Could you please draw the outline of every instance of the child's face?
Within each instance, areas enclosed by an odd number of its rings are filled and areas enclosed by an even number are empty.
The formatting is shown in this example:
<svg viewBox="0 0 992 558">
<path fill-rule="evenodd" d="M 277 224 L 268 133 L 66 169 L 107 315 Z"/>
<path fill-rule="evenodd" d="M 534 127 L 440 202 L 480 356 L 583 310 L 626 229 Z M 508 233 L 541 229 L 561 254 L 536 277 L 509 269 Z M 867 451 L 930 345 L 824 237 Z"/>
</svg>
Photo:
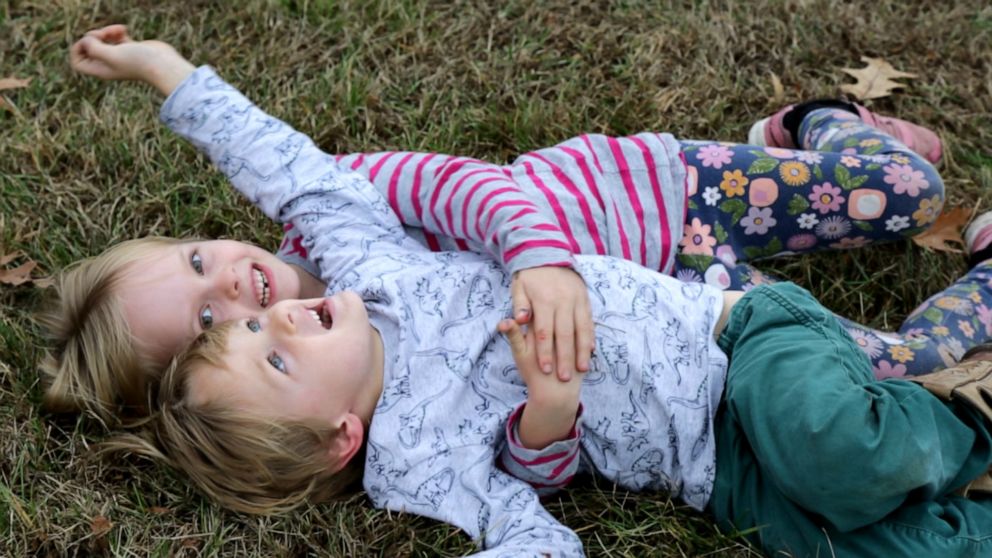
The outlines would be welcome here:
<svg viewBox="0 0 992 558">
<path fill-rule="evenodd" d="M 153 257 L 137 263 L 124 277 L 120 290 L 129 327 L 138 344 L 155 362 L 166 363 L 202 331 L 222 322 L 257 315 L 278 300 L 299 298 L 300 282 L 295 271 L 272 254 L 250 244 L 228 240 L 216 240 L 177 244 L 166 247 Z"/>
<path fill-rule="evenodd" d="M 312 419 L 336 427 L 349 413 L 368 421 L 381 392 L 382 350 L 378 335 L 371 326 L 362 300 L 356 293 L 343 292 L 324 299 L 282 301 L 274 305 L 258 317 L 238 321 L 229 332 L 222 368 L 200 368 L 190 376 L 189 394 L 194 405 L 219 400 L 240 410 L 249 410 L 255 415 L 267 418 Z"/>
</svg>

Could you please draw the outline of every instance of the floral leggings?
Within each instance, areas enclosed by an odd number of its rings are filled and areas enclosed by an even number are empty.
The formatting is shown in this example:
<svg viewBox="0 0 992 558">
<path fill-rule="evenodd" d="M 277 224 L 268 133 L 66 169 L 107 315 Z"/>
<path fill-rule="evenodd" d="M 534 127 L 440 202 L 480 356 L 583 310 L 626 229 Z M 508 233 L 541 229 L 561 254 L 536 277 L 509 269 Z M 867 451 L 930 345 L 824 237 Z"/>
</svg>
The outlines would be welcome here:
<svg viewBox="0 0 992 558">
<path fill-rule="evenodd" d="M 773 279 L 740 261 L 826 249 L 856 248 L 874 242 L 902 239 L 924 231 L 939 215 L 944 200 L 943 184 L 933 165 L 894 138 L 862 122 L 857 115 L 843 110 L 826 108 L 812 111 L 799 126 L 800 150 L 695 141 L 682 141 L 690 175 L 687 222 L 676 266 L 676 276 L 685 281 L 702 281 L 721 288 L 745 290 Z M 992 261 L 978 266 L 945 291 L 929 299 L 909 317 L 898 333 L 885 333 L 839 318 L 871 360 L 878 378 L 926 373 L 957 361 L 966 349 L 992 336 Z"/>
</svg>

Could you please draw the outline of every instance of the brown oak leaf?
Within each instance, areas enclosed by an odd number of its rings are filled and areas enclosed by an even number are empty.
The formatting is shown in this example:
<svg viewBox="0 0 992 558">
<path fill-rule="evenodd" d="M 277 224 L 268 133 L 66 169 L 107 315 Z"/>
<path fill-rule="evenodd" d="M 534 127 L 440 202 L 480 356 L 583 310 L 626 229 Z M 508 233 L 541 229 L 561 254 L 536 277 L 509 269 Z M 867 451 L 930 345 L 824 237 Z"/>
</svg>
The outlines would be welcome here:
<svg viewBox="0 0 992 558">
<path fill-rule="evenodd" d="M 906 87 L 904 84 L 893 81 L 898 78 L 916 78 L 915 74 L 898 71 L 891 64 L 880 58 L 861 57 L 861 60 L 868 65 L 862 69 L 842 68 L 841 71 L 853 77 L 857 80 L 854 84 L 841 84 L 841 91 L 861 100 L 868 100 L 887 96 L 891 94 L 894 89 Z"/>
<path fill-rule="evenodd" d="M 973 211 L 962 207 L 958 207 L 950 210 L 945 209 L 927 230 L 912 239 L 917 245 L 930 248 L 934 250 L 956 253 L 963 253 L 962 249 L 955 246 L 965 247 L 961 232 L 972 216 Z"/>
</svg>

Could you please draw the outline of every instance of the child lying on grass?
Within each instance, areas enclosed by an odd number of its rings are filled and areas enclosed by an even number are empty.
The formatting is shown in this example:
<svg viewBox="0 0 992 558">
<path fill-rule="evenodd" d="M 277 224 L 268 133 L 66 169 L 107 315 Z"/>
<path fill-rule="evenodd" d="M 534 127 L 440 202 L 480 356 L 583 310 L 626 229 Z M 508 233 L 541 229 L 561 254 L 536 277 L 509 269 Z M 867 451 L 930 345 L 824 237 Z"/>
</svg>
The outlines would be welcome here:
<svg viewBox="0 0 992 558">
<path fill-rule="evenodd" d="M 446 520 L 478 538 L 489 555 L 581 555 L 578 537 L 543 511 L 532 486 L 504 472 L 554 489 L 580 470 L 593 472 L 629 490 L 663 490 L 739 529 L 759 527 L 753 538 L 769 553 L 784 550 L 801 556 L 831 552 L 852 555 L 974 555 L 992 551 L 992 504 L 957 496 L 959 488 L 985 488 L 992 452 L 987 406 L 973 393 L 988 383 L 989 364 L 981 360 L 926 380 L 934 384 L 957 374 L 965 378 L 948 404 L 916 383 L 902 380 L 874 381 L 869 360 L 835 318 L 800 288 L 785 283 L 755 287 L 746 294 L 678 281 L 631 262 L 602 256 L 575 256 L 574 268 L 589 284 L 591 313 L 597 325 L 595 352 L 586 375 L 563 382 L 540 371 L 532 332 L 525 338 L 510 320 L 510 273 L 490 258 L 472 253 L 432 252 L 407 236 L 394 212 L 365 178 L 343 169 L 305 137 L 262 112 L 205 66 L 178 77 L 162 111 L 164 121 L 227 170 L 233 185 L 271 218 L 294 224 L 332 297 L 278 302 L 260 314 L 205 331 L 166 374 L 142 436 L 117 447 L 159 456 L 186 472 L 211 497 L 233 509 L 262 513 L 328 497 L 359 476 L 374 505 Z M 989 263 L 984 263 L 950 288 L 939 300 L 990 300 Z M 226 136 L 227 109 L 246 115 L 244 127 Z M 510 344 L 495 332 L 498 325 L 510 335 Z"/>
<path fill-rule="evenodd" d="M 337 157 L 338 164 L 368 178 L 406 227 L 406 233 L 432 249 L 456 248 L 491 254 L 513 274 L 514 314 L 523 324 L 533 317 L 542 369 L 558 361 L 560 378 L 587 369 L 593 333 L 585 284 L 570 270 L 574 253 L 611 254 L 690 280 L 704 280 L 722 288 L 745 289 L 765 277 L 734 260 L 902 237 L 931 223 L 943 200 L 943 185 L 930 163 L 901 142 L 907 142 L 935 162 L 940 156 L 940 142 L 931 132 L 901 121 L 879 117 L 853 104 L 816 102 L 787 108 L 754 126 L 753 141 L 768 147 L 677 141 L 667 134 L 641 134 L 627 138 L 584 136 L 524 156 L 505 168 L 462 157 L 392 152 Z M 60 286 L 61 308 L 50 320 L 58 347 L 42 367 L 53 381 L 46 398 L 51 408 L 74 411 L 86 408 L 109 420 L 125 408 L 141 413 L 149 384 L 154 385 L 165 363 L 198 333 L 220 322 L 254 315 L 278 300 L 321 296 L 326 289 L 296 229 L 289 231 L 277 258 L 253 246 L 231 241 L 202 242 L 144 239 L 119 245 L 68 272 Z M 157 41 L 132 42 L 121 25 L 93 31 L 73 47 L 73 68 L 105 79 L 131 79 L 148 82 L 167 95 L 193 68 L 170 47 Z M 933 336 L 902 339 L 845 322 L 881 374 L 926 372 L 963 352 Z M 209 104 L 198 109 L 220 109 L 222 123 L 210 140 L 230 138 L 250 125 L 248 113 Z M 253 172 L 252 161 L 227 157 L 217 162 L 226 173 Z M 287 143 L 273 172 L 293 163 L 295 145 Z M 798 144 L 827 151 L 818 152 L 785 150 Z M 437 297 L 438 292 L 421 290 L 418 296 Z M 274 130 L 258 129 L 259 137 Z"/>
</svg>

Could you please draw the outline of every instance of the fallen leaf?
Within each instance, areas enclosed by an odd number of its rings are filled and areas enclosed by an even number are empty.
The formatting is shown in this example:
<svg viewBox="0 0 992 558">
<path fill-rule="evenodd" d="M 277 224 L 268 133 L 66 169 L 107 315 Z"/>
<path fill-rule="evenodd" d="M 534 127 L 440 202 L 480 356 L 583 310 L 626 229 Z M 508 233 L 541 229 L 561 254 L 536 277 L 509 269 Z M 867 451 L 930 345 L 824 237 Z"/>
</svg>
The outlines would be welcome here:
<svg viewBox="0 0 992 558">
<path fill-rule="evenodd" d="M 91 519 L 91 530 L 94 536 L 101 537 L 107 534 L 113 526 L 112 522 L 104 516 L 100 515 Z"/>
<path fill-rule="evenodd" d="M 0 257 L 0 266 L 6 265 L 15 259 L 24 255 L 23 252 L 15 252 L 1 256 Z"/>
<path fill-rule="evenodd" d="M 28 86 L 30 83 L 31 79 L 22 79 L 7 77 L 9 78 L 0 78 L 0 91 L 5 90 L 21 88 Z"/>
<path fill-rule="evenodd" d="M 153 506 L 149 508 L 149 512 L 156 515 L 162 515 L 170 513 L 173 511 L 169 508 L 160 506 Z"/>
<path fill-rule="evenodd" d="M 777 74 L 771 73 L 771 79 L 773 90 L 773 95 L 770 101 L 771 104 L 776 106 L 782 103 L 785 97 L 783 84 Z"/>
<path fill-rule="evenodd" d="M 964 241 L 961 235 L 961 231 L 971 218 L 973 211 L 963 207 L 959 207 L 948 210 L 944 210 L 929 229 L 914 237 L 913 240 L 917 245 L 930 248 L 937 251 L 960 253 L 964 251 L 960 248 L 956 248 L 952 244 L 964 247 Z"/>
<path fill-rule="evenodd" d="M 38 265 L 33 261 L 29 261 L 15 268 L 0 270 L 0 284 L 5 284 L 13 286 L 19 285 L 32 280 L 29 273 Z"/>
<path fill-rule="evenodd" d="M 857 80 L 856 84 L 844 84 L 840 86 L 842 91 L 861 100 L 868 100 L 887 96 L 891 94 L 894 89 L 906 87 L 905 85 L 891 80 L 899 78 L 916 78 L 915 74 L 898 71 L 891 64 L 880 58 L 861 57 L 861 60 L 867 64 L 866 68 L 858 69 L 844 68 L 840 69 Z"/>
</svg>

